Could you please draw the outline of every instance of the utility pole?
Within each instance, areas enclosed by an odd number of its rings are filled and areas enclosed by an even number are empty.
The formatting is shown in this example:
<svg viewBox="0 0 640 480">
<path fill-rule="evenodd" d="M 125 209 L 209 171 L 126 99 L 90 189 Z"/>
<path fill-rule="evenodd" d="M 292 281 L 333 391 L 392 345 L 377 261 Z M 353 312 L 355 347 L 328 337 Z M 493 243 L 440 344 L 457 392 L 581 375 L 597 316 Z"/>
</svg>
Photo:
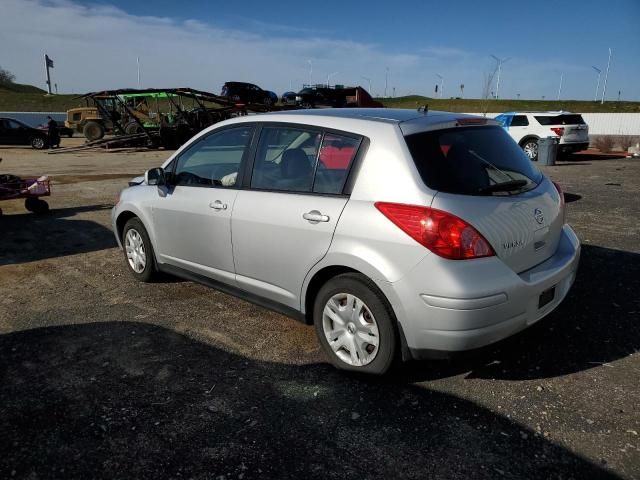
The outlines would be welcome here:
<svg viewBox="0 0 640 480">
<path fill-rule="evenodd" d="M 309 76 L 309 85 L 311 86 L 313 82 L 312 80 L 313 76 L 313 66 L 311 58 L 310 60 L 309 58 L 308 63 L 310 67 Z"/>
<path fill-rule="evenodd" d="M 499 90 L 501 75 L 501 68 L 502 64 L 509 60 L 511 58 L 507 58 L 501 59 L 496 56 L 492 54 L 490 56 L 496 60 L 498 65 L 497 79 L 496 90 L 495 98 L 499 100 Z"/>
<path fill-rule="evenodd" d="M 140 68 L 140 63 L 138 55 L 136 58 L 137 66 L 137 86 L 139 90 L 141 87 Z"/>
<path fill-rule="evenodd" d="M 387 98 L 388 80 L 389 72 L 389 67 L 386 67 L 385 79 L 384 98 Z"/>
<path fill-rule="evenodd" d="M 443 92 L 443 79 L 444 77 L 439 74 L 436 74 L 436 75 L 440 80 L 440 93 L 439 97 L 442 98 Z"/>
<path fill-rule="evenodd" d="M 560 100 L 561 91 L 562 89 L 563 77 L 563 73 L 561 73 L 560 80 L 560 82 L 557 97 L 557 101 Z"/>
<path fill-rule="evenodd" d="M 611 48 L 609 48 L 609 54 L 608 59 L 603 88 L 601 102 L 602 105 L 604 102 L 605 95 L 606 91 L 606 88 L 608 77 L 612 52 Z"/>
<path fill-rule="evenodd" d="M 597 80 L 597 84 L 594 97 L 594 102 L 597 102 L 597 99 L 600 81 L 601 75 L 601 69 L 598 68 L 594 66 L 591 67 L 598 73 Z"/>
<path fill-rule="evenodd" d="M 56 96 L 58 93 L 58 88 L 57 83 L 54 83 L 55 89 Z"/>
<path fill-rule="evenodd" d="M 461 98 L 463 98 L 464 84 L 461 84 L 460 87 L 461 94 Z"/>
</svg>

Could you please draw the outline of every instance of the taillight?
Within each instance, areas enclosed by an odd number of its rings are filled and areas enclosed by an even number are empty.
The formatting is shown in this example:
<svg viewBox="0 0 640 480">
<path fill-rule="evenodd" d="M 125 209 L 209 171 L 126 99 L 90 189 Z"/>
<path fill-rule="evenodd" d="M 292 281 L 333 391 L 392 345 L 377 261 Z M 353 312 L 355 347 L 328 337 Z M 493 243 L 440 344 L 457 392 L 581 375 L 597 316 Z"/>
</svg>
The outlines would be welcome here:
<svg viewBox="0 0 640 480">
<path fill-rule="evenodd" d="M 552 182 L 558 192 L 559 196 L 560 203 L 560 207 L 562 211 L 563 219 L 563 224 L 566 223 L 566 215 L 565 200 L 563 191 L 560 185 L 556 182 Z"/>
<path fill-rule="evenodd" d="M 484 237 L 473 227 L 458 217 L 443 211 L 421 206 L 382 202 L 377 202 L 374 206 L 392 222 L 412 238 L 436 254 L 445 258 L 457 260 L 494 256 L 495 252 Z"/>
<path fill-rule="evenodd" d="M 557 182 L 553 181 L 552 182 L 553 184 L 557 190 L 559 194 L 560 198 L 560 202 L 564 207 L 565 202 L 564 195 L 563 191 L 561 187 Z"/>
<path fill-rule="evenodd" d="M 552 131 L 558 136 L 563 136 L 564 132 L 565 129 L 562 127 L 552 127 L 551 130 Z"/>
</svg>

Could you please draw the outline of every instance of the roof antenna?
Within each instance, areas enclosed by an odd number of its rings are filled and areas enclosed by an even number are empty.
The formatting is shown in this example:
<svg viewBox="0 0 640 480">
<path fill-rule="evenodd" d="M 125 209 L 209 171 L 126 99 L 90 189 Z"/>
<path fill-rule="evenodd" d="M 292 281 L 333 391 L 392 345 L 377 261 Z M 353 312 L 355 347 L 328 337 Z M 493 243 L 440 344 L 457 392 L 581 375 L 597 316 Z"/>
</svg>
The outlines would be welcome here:
<svg viewBox="0 0 640 480">
<path fill-rule="evenodd" d="M 428 111 L 428 104 L 426 104 L 422 106 L 419 106 L 417 110 L 418 112 L 422 112 L 425 115 L 427 115 Z"/>
</svg>

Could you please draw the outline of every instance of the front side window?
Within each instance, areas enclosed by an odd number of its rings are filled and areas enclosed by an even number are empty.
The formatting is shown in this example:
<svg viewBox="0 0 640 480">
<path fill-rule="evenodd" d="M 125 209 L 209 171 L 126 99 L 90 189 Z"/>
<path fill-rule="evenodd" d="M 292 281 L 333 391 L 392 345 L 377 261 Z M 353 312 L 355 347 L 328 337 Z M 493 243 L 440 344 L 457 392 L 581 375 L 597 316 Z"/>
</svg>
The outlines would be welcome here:
<svg viewBox="0 0 640 480">
<path fill-rule="evenodd" d="M 253 126 L 243 126 L 213 133 L 199 141 L 180 156 L 177 162 L 174 177 L 175 185 L 200 186 L 232 187 L 237 185 L 241 162 L 250 143 L 254 129 Z"/>
<path fill-rule="evenodd" d="M 18 129 L 24 127 L 24 125 L 14 120 L 8 119 L 10 120 L 6 120 L 7 126 L 8 128 L 13 129 Z"/>
<path fill-rule="evenodd" d="M 321 146 L 313 190 L 314 193 L 337 194 L 341 194 L 350 168 L 356 155 L 361 142 L 361 138 L 355 138 L 331 133 L 327 133 L 324 137 Z"/>
<path fill-rule="evenodd" d="M 471 195 L 506 194 L 534 189 L 542 179 L 542 174 L 531 162 L 521 149 L 500 126 L 485 126 L 483 127 L 464 127 L 416 133 L 405 137 L 410 152 L 425 184 L 435 190 L 451 193 Z"/>
<path fill-rule="evenodd" d="M 314 173 L 321 137 L 321 133 L 317 131 L 300 129 L 289 127 L 263 127 L 257 147 L 250 187 L 259 189 L 300 192 L 312 192 Z"/>
</svg>

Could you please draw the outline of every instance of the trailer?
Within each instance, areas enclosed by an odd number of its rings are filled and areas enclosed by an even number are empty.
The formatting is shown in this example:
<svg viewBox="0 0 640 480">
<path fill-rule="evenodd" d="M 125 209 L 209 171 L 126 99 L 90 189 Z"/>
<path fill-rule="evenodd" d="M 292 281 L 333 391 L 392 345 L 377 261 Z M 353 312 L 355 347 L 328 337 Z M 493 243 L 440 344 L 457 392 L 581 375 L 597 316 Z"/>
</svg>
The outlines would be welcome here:
<svg viewBox="0 0 640 480">
<path fill-rule="evenodd" d="M 29 211 L 38 214 L 43 214 L 49 212 L 49 206 L 47 202 L 40 197 L 51 196 L 50 179 L 46 176 L 23 178 L 10 174 L 0 174 L 0 201 L 7 200 L 24 199 L 24 207 Z M 0 207 L 0 216 L 3 210 Z"/>
</svg>

